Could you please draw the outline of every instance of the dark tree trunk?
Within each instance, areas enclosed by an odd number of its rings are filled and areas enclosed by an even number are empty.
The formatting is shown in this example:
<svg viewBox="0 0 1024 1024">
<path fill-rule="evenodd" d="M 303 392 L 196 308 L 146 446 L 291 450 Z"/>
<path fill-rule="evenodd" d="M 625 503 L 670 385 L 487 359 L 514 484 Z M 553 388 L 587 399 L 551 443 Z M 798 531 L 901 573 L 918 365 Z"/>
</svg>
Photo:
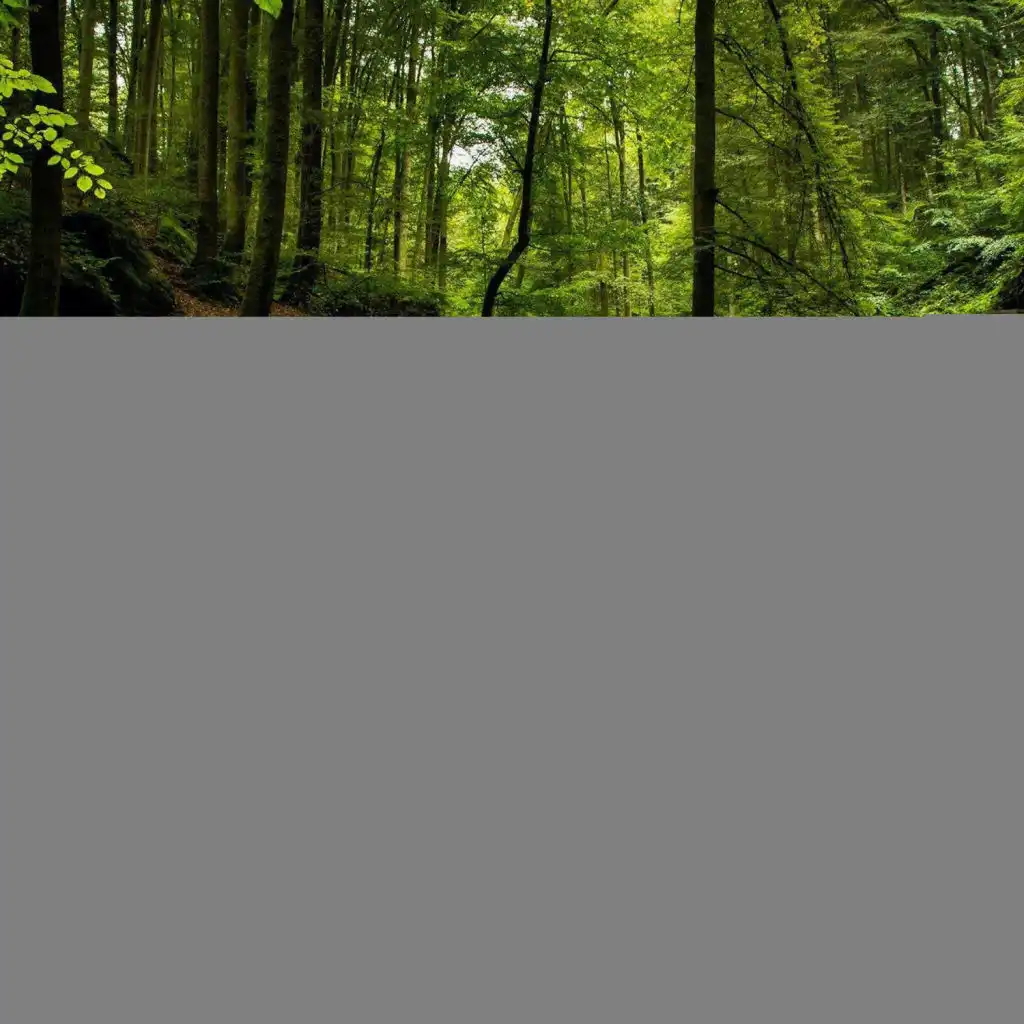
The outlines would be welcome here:
<svg viewBox="0 0 1024 1024">
<path fill-rule="evenodd" d="M 315 281 L 319 263 L 323 218 L 322 194 L 323 190 L 323 139 L 324 9 L 323 0 L 306 0 L 303 36 L 302 71 L 303 87 L 303 117 L 300 162 L 299 226 L 291 281 L 288 290 L 288 298 L 295 303 L 304 301 Z"/>
<path fill-rule="evenodd" d="M 220 0 L 202 0 L 200 9 L 201 45 L 199 115 L 198 121 L 199 149 L 198 178 L 199 222 L 194 264 L 197 268 L 216 259 L 218 248 L 218 218 L 217 169 L 219 134 L 218 129 L 220 68 Z"/>
<path fill-rule="evenodd" d="M 52 153 L 46 145 L 34 155 L 31 167 L 31 237 L 26 281 L 20 312 L 22 316 L 58 316 L 61 270 L 61 234 L 63 171 L 60 165 L 47 166 Z M 59 0 L 37 0 L 29 9 L 29 36 L 32 72 L 48 80 L 55 90 L 54 94 L 37 94 L 35 103 L 59 110 L 63 109 L 63 73 L 61 48 Z"/>
<path fill-rule="evenodd" d="M 108 96 L 107 105 L 107 133 L 111 140 L 116 140 L 118 125 L 118 91 L 117 68 L 118 16 L 119 0 L 109 0 L 107 23 L 106 53 L 108 82 L 107 89 Z"/>
<path fill-rule="evenodd" d="M 248 63 L 248 46 L 251 0 L 232 0 L 231 11 L 230 59 L 228 93 L 228 135 L 226 159 L 227 182 L 225 191 L 226 225 L 224 253 L 234 255 L 242 252 L 245 244 L 247 212 L 247 188 L 248 170 L 246 152 L 251 145 L 247 117 L 249 74 Z"/>
<path fill-rule="evenodd" d="M 697 0 L 695 24 L 695 126 L 693 192 L 693 230 L 694 254 L 692 316 L 712 318 L 715 314 L 715 219 L 717 196 L 715 181 L 716 159 L 715 18 L 715 0 Z"/>
<path fill-rule="evenodd" d="M 292 34 L 294 10 L 293 0 L 283 0 L 282 9 L 271 28 L 268 76 L 266 136 L 259 214 L 256 237 L 247 286 L 240 312 L 241 317 L 269 316 L 273 301 L 285 216 L 290 127 L 290 103 Z"/>
<path fill-rule="evenodd" d="M 487 317 L 493 316 L 497 298 L 502 283 L 529 246 L 531 238 L 533 181 L 537 140 L 545 86 L 548 80 L 553 16 L 553 0 L 545 0 L 544 26 L 542 47 L 536 79 L 534 83 L 523 173 L 522 198 L 517 241 L 497 269 L 488 284 L 483 301 L 482 316 Z"/>
</svg>

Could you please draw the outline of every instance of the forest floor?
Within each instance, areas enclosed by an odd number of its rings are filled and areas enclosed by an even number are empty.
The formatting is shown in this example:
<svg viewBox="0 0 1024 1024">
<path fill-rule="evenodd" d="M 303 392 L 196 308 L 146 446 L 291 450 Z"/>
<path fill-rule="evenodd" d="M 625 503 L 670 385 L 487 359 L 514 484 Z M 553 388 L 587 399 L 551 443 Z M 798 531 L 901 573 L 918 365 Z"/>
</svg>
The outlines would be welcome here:
<svg viewBox="0 0 1024 1024">
<path fill-rule="evenodd" d="M 219 302 L 206 297 L 200 297 L 189 291 L 182 278 L 182 265 L 151 252 L 151 259 L 171 284 L 180 315 L 188 317 L 234 317 L 239 315 L 239 304 Z M 306 310 L 274 301 L 271 308 L 270 316 L 299 317 L 309 316 Z"/>
<path fill-rule="evenodd" d="M 156 234 L 154 225 L 140 219 L 131 218 L 133 225 L 150 251 L 150 257 L 157 268 L 167 279 L 173 290 L 178 313 L 187 317 L 238 317 L 240 303 L 221 302 L 208 297 L 195 295 L 187 286 L 183 273 L 186 268 L 182 263 L 152 251 Z M 303 317 L 310 315 L 304 309 L 278 302 L 273 302 L 270 316 Z"/>
</svg>

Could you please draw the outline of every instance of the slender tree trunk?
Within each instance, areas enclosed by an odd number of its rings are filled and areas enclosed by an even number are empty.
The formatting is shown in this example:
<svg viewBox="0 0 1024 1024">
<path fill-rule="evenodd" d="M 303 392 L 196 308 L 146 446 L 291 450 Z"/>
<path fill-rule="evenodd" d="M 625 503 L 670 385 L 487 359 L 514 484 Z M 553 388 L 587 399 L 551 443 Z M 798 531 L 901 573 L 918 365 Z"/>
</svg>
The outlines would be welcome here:
<svg viewBox="0 0 1024 1024">
<path fill-rule="evenodd" d="M 60 165 L 48 166 L 52 151 L 45 145 L 33 157 L 31 167 L 31 237 L 26 281 L 20 312 L 22 316 L 58 316 L 61 272 L 61 234 L 63 171 Z M 37 0 L 29 9 L 29 37 L 32 73 L 47 79 L 56 91 L 52 94 L 37 93 L 35 103 L 59 110 L 63 110 L 63 71 L 61 48 L 59 0 Z"/>
<path fill-rule="evenodd" d="M 249 40 L 252 0 L 231 0 L 230 19 L 228 107 L 227 179 L 225 193 L 226 227 L 223 249 L 226 255 L 236 256 L 244 250 L 246 233 L 248 172 L 246 151 L 251 144 L 247 122 L 248 88 L 250 82 L 248 44 Z"/>
<path fill-rule="evenodd" d="M 201 49 L 199 115 L 199 152 L 198 175 L 199 224 L 194 265 L 198 268 L 216 259 L 218 248 L 218 200 L 217 187 L 218 177 L 220 50 L 220 0 L 201 0 L 200 15 Z"/>
<path fill-rule="evenodd" d="M 371 171 L 364 253 L 364 270 L 369 271 L 373 269 L 373 249 L 375 222 L 375 214 L 380 168 L 386 137 L 384 129 L 382 129 L 374 152 L 371 164 Z"/>
<path fill-rule="evenodd" d="M 258 224 L 247 288 L 240 311 L 242 317 L 269 316 L 273 301 L 284 223 L 290 137 L 290 86 L 293 10 L 293 0 L 282 0 L 282 10 L 273 23 L 270 39 L 271 46 L 268 81 L 266 140 Z"/>
<path fill-rule="evenodd" d="M 648 315 L 653 318 L 655 314 L 655 304 L 654 269 L 649 224 L 648 200 L 646 186 L 646 177 L 642 130 L 638 127 L 636 131 L 637 148 L 638 182 L 641 221 L 644 237 L 644 248 L 646 279 L 648 294 Z"/>
<path fill-rule="evenodd" d="M 715 219 L 717 196 L 715 180 L 716 158 L 715 37 L 715 0 L 696 0 L 695 37 L 695 126 L 693 224 L 694 255 L 692 316 L 713 317 L 715 313 Z"/>
<path fill-rule="evenodd" d="M 126 153 L 130 154 L 133 161 L 133 171 L 138 174 L 139 168 L 135 166 L 136 146 L 136 133 L 139 110 L 138 96 L 140 84 L 142 59 L 145 41 L 145 0 L 132 0 L 132 30 L 129 60 L 126 106 L 124 121 L 123 146 Z"/>
<path fill-rule="evenodd" d="M 944 157 L 945 129 L 943 112 L 941 63 L 938 28 L 933 25 L 930 35 L 930 96 L 932 104 L 933 132 L 935 156 L 935 178 L 937 187 L 941 190 L 945 188 L 946 180 Z"/>
<path fill-rule="evenodd" d="M 137 114 L 135 132 L 135 149 L 133 161 L 136 173 L 144 177 L 148 175 L 150 164 L 150 154 L 155 138 L 155 113 L 158 75 L 160 64 L 160 42 L 162 22 L 163 0 L 151 0 L 151 4 L 144 51 L 140 58 L 141 69 L 140 84 L 137 88 L 136 101 Z"/>
<path fill-rule="evenodd" d="M 619 212 L 624 224 L 629 222 L 630 207 L 627 194 L 626 175 L 625 127 L 618 102 L 613 92 L 609 97 L 613 123 L 613 128 L 618 168 L 619 190 Z M 627 318 L 631 317 L 630 277 L 631 273 L 629 247 L 629 243 L 625 240 L 621 255 L 621 264 L 623 284 L 622 291 L 622 315 Z"/>
<path fill-rule="evenodd" d="M 254 185 L 254 169 L 257 120 L 259 111 L 258 70 L 258 62 L 262 29 L 262 10 L 254 3 L 250 3 L 251 12 L 247 50 L 245 92 L 246 96 L 245 117 L 247 144 L 244 149 L 245 177 L 245 189 L 246 230 L 248 230 L 249 215 Z"/>
<path fill-rule="evenodd" d="M 415 124 L 415 111 L 417 100 L 417 67 L 419 59 L 419 18 L 415 15 L 409 52 L 405 96 L 405 133 L 396 148 L 395 180 L 394 187 L 393 267 L 395 275 L 402 275 L 406 264 L 405 223 L 405 209 L 407 201 L 408 180 L 411 166 L 411 149 L 410 140 Z"/>
<path fill-rule="evenodd" d="M 106 33 L 107 91 L 107 134 L 112 141 L 116 140 L 118 127 L 118 89 L 117 56 L 119 0 L 109 0 Z"/>
<path fill-rule="evenodd" d="M 291 301 L 303 302 L 314 284 L 319 264 L 323 217 L 322 195 L 323 189 L 323 135 L 324 11 L 323 0 L 305 0 L 302 65 L 303 111 L 302 138 L 299 157 L 300 165 L 299 225 L 297 235 L 297 245 L 288 295 Z"/>
<path fill-rule="evenodd" d="M 96 0 L 82 0 L 81 15 L 81 43 L 79 67 L 79 84 L 76 108 L 76 116 L 79 126 L 87 129 L 90 123 L 91 99 L 95 50 Z"/>
<path fill-rule="evenodd" d="M 545 0 L 543 41 L 536 79 L 534 83 L 523 173 L 522 198 L 518 235 L 516 243 L 494 273 L 485 292 L 482 315 L 486 317 L 493 316 L 499 290 L 504 280 L 529 246 L 531 238 L 532 216 L 532 196 L 536 147 L 545 86 L 548 80 L 553 16 L 553 0 Z"/>
</svg>

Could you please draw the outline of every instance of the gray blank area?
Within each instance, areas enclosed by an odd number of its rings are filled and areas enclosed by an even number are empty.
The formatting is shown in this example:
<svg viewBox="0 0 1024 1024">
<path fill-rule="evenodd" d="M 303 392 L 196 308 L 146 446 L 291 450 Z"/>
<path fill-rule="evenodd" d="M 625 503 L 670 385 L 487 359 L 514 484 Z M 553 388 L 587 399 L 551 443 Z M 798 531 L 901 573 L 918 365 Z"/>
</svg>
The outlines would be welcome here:
<svg viewBox="0 0 1024 1024">
<path fill-rule="evenodd" d="M 1024 348 L 956 320 L 962 329 L 946 344 L 927 331 L 784 324 L 790 340 L 630 329 L 630 338 L 572 340 L 570 327 L 446 325 L 447 339 L 298 324 L 286 340 L 163 324 L 92 340 L 0 340 L 2 491 L 2 901 L 5 969 L 2 1019 L 13 1024 L 847 1024 L 1010 1024 L 1024 1006 L 1021 878 Z"/>
</svg>

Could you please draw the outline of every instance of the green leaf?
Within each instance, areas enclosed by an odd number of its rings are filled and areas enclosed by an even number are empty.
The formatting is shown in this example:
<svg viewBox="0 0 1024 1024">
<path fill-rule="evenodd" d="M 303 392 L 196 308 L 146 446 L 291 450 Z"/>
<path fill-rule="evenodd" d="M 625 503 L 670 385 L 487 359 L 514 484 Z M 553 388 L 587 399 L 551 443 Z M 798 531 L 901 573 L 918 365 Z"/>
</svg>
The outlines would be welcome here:
<svg viewBox="0 0 1024 1024">
<path fill-rule="evenodd" d="M 70 167 L 70 162 L 65 158 L 60 158 L 60 163 L 62 167 L 66 169 Z"/>
<path fill-rule="evenodd" d="M 271 16 L 276 18 L 280 14 L 282 6 L 282 0 L 255 0 L 258 7 Z"/>
<path fill-rule="evenodd" d="M 82 155 L 82 151 L 75 148 L 70 155 L 72 159 L 77 159 Z"/>
<path fill-rule="evenodd" d="M 47 166 L 54 166 L 61 162 L 61 159 L 59 155 L 54 155 L 47 161 Z"/>
<path fill-rule="evenodd" d="M 83 175 L 78 178 L 76 184 L 79 190 L 83 192 L 86 192 L 90 190 L 93 184 L 92 179 L 85 175 Z"/>
<path fill-rule="evenodd" d="M 106 194 L 105 190 L 101 188 L 96 188 L 94 194 L 97 198 L 101 199 L 105 198 Z"/>
<path fill-rule="evenodd" d="M 65 180 L 70 179 L 74 177 L 78 174 L 78 168 L 73 166 L 69 166 L 65 172 L 64 176 Z"/>
<path fill-rule="evenodd" d="M 99 184 L 102 188 L 106 190 L 110 190 L 113 188 L 112 184 L 108 181 L 104 179 L 100 179 Z"/>
<path fill-rule="evenodd" d="M 47 128 L 43 133 L 44 139 L 49 142 L 56 140 L 58 134 L 55 129 L 51 128 Z"/>
<path fill-rule="evenodd" d="M 103 168 L 92 162 L 88 162 L 83 169 L 90 174 L 96 176 L 103 174 Z"/>
</svg>

